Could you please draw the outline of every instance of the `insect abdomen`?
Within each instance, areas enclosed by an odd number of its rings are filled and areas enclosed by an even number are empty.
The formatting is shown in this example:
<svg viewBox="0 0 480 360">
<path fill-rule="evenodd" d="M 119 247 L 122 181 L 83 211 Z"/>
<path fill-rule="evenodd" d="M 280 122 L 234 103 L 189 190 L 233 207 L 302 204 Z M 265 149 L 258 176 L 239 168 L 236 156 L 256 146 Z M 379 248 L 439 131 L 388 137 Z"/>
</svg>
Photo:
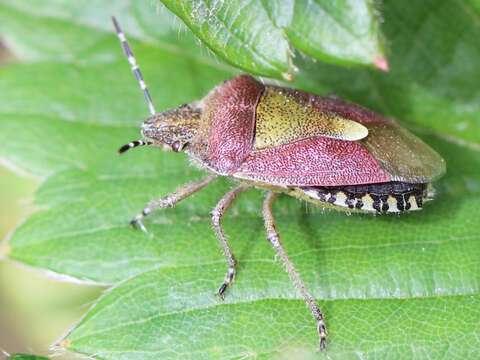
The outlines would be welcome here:
<svg viewBox="0 0 480 360">
<path fill-rule="evenodd" d="M 364 185 L 353 185 L 329 187 L 309 187 L 295 188 L 295 192 L 301 191 L 307 198 L 318 201 L 327 205 L 365 212 L 388 213 L 397 213 L 407 211 L 420 210 L 423 206 L 424 201 L 431 200 L 431 195 L 428 190 L 428 184 L 422 183 L 416 184 L 400 182 L 389 182 Z"/>
</svg>

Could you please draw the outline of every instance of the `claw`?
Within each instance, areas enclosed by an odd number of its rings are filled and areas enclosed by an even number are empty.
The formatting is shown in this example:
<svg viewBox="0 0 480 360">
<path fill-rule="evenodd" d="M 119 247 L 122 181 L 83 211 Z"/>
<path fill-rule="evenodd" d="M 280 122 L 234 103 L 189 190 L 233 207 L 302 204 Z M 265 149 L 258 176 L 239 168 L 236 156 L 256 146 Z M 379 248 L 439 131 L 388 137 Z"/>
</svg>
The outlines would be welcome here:
<svg viewBox="0 0 480 360">
<path fill-rule="evenodd" d="M 319 335 L 320 339 L 319 348 L 320 346 L 320 351 L 322 351 L 326 349 L 326 343 L 327 333 L 325 325 L 322 319 L 318 323 L 317 328 Z"/>
<path fill-rule="evenodd" d="M 323 337 L 321 338 L 320 339 L 320 351 L 322 351 L 326 349 L 326 339 L 327 338 Z"/>
<path fill-rule="evenodd" d="M 225 296 L 225 292 L 228 287 L 228 285 L 227 283 L 223 283 L 220 287 L 217 293 L 217 295 L 221 298 L 219 299 L 224 300 Z"/>
<path fill-rule="evenodd" d="M 130 225 L 135 228 L 137 228 L 144 232 L 144 233 L 148 233 L 148 232 L 142 221 L 138 218 L 136 217 L 130 221 Z"/>
<path fill-rule="evenodd" d="M 217 293 L 218 296 L 224 301 L 225 293 L 229 285 L 233 282 L 235 275 L 235 271 L 234 264 L 230 267 L 229 267 L 225 276 L 224 282 L 220 287 Z"/>
</svg>

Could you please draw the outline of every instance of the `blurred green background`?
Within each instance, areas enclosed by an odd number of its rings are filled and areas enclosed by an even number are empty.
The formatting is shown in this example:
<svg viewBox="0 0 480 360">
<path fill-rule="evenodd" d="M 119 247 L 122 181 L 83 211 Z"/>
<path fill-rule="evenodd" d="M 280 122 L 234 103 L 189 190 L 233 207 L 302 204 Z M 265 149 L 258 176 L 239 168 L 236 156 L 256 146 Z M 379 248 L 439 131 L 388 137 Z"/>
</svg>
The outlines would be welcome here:
<svg viewBox="0 0 480 360">
<path fill-rule="evenodd" d="M 70 283 L 57 281 L 34 269 L 28 268 L 23 265 L 7 260 L 0 262 L 0 360 L 8 353 L 27 353 L 46 354 L 50 345 L 75 322 L 79 319 L 86 309 L 98 296 L 102 289 L 91 286 L 80 286 Z M 7 164 L 0 164 L 0 197 L 2 206 L 0 210 L 0 238 L 2 242 L 32 209 L 32 198 L 38 184 L 37 179 L 18 172 Z M 5 48 L 0 42 L 0 66 L 14 60 Z M 3 242 L 0 246 L 0 255 L 2 252 Z"/>
</svg>

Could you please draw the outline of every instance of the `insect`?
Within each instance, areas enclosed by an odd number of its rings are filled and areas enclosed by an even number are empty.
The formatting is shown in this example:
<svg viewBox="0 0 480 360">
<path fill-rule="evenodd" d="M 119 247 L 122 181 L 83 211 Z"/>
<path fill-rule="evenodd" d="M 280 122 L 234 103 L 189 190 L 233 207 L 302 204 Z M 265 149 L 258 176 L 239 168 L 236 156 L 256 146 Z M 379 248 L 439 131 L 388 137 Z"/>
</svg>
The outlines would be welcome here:
<svg viewBox="0 0 480 360">
<path fill-rule="evenodd" d="M 238 195 L 252 186 L 265 191 L 263 214 L 267 237 L 283 264 L 294 285 L 307 304 L 317 324 L 320 348 L 325 348 L 327 332 L 323 314 L 281 244 L 272 212 L 272 205 L 278 194 L 285 194 L 323 207 L 346 211 L 379 214 L 419 210 L 433 195 L 431 183 L 445 172 L 445 162 L 434 150 L 392 120 L 357 105 L 333 97 L 323 97 L 292 89 L 262 84 L 249 75 L 240 75 L 217 86 L 201 100 L 162 112 L 156 112 L 150 95 L 134 56 L 117 21 L 113 18 L 114 25 L 124 51 L 146 99 L 150 115 L 141 126 L 142 139 L 130 142 L 119 149 L 120 153 L 139 146 L 157 146 L 185 152 L 208 174 L 203 180 L 185 185 L 173 193 L 151 202 L 130 222 L 144 231 L 143 219 L 157 209 L 172 207 L 179 202 L 205 187 L 216 177 L 224 176 L 236 179 L 239 184 L 222 197 L 211 213 L 214 230 L 227 262 L 227 271 L 217 294 L 223 299 L 235 276 L 237 263 L 221 225 L 221 220 Z"/>
</svg>

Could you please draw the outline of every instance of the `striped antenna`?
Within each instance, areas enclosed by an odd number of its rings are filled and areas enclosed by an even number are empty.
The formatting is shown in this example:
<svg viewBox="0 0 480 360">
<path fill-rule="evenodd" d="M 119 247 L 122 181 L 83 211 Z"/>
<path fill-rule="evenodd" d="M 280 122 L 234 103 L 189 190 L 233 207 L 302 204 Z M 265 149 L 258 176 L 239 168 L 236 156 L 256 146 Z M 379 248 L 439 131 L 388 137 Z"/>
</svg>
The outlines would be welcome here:
<svg viewBox="0 0 480 360">
<path fill-rule="evenodd" d="M 118 22 L 114 16 L 112 16 L 112 21 L 124 52 L 131 66 L 132 71 L 134 74 L 144 95 L 149 111 L 151 115 L 155 115 L 156 112 L 148 89 L 146 84 L 144 80 L 138 65 L 137 66 L 136 60 L 124 34 L 120 27 Z"/>
<path fill-rule="evenodd" d="M 140 146 L 152 145 L 152 142 L 148 141 L 140 140 L 136 140 L 122 146 L 118 151 L 119 154 L 122 154 L 127 151 L 133 148 Z"/>
</svg>

